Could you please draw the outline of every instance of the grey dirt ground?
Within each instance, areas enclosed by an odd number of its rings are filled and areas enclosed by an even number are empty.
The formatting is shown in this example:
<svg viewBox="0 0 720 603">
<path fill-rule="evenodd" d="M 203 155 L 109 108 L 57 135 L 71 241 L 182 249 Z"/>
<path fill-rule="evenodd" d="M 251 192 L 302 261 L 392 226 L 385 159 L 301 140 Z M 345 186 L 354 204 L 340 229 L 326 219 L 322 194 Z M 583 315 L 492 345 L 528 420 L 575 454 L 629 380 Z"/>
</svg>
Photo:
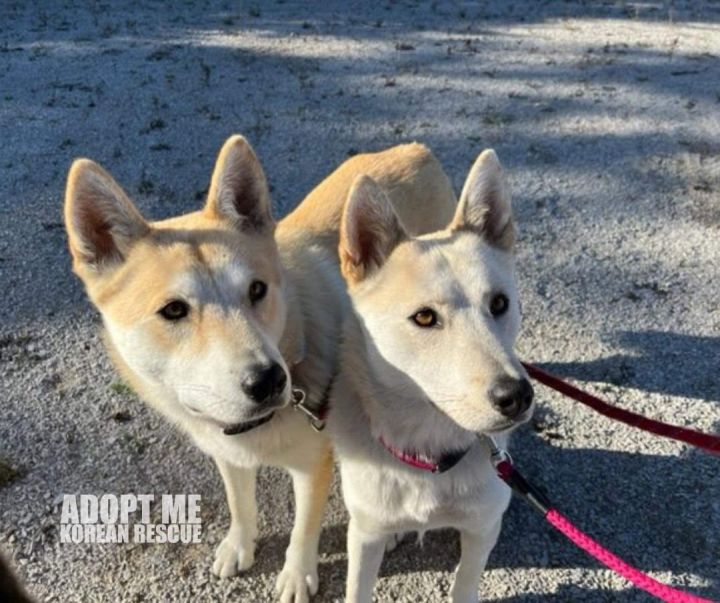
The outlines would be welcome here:
<svg viewBox="0 0 720 603">
<path fill-rule="evenodd" d="M 157 218 L 191 210 L 203 201 L 215 153 L 230 133 L 244 133 L 256 147 L 272 184 L 276 215 L 283 215 L 349 154 L 418 139 L 431 145 L 458 187 L 479 150 L 494 146 L 510 173 L 520 234 L 518 263 L 525 319 L 519 346 L 523 357 L 643 414 L 708 431 L 720 429 L 720 7 L 717 2 L 439 2 L 399 1 L 147 2 L 3 0 L 0 4 L 0 277 L 3 295 L 0 330 L 0 548 L 39 601 L 269 601 L 287 541 L 293 512 L 289 480 L 279 472 L 263 471 L 259 490 L 261 523 L 257 563 L 245 576 L 223 581 L 210 575 L 212 552 L 229 522 L 220 480 L 210 461 L 119 384 L 98 340 L 98 320 L 71 271 L 60 214 L 65 176 L 73 156 L 91 156 L 113 171 L 148 216 Z M 720 600 L 720 459 L 620 426 L 539 387 L 537 420 L 516 434 L 513 450 L 518 463 L 547 486 L 560 507 L 606 544 L 655 576 Z M 513 503 L 481 586 L 482 599 L 496 602 L 603 601 L 635 602 L 649 599 L 571 547 L 519 502 Z M 62 493 L 201 493 L 205 539 L 199 546 L 58 544 L 59 498 Z M 446 595 L 459 551 L 455 533 L 428 534 L 423 547 L 407 543 L 386 558 L 376 592 L 380 601 L 436 601 Z M 319 602 L 342 598 L 346 518 L 336 484 L 321 542 Z"/>
</svg>

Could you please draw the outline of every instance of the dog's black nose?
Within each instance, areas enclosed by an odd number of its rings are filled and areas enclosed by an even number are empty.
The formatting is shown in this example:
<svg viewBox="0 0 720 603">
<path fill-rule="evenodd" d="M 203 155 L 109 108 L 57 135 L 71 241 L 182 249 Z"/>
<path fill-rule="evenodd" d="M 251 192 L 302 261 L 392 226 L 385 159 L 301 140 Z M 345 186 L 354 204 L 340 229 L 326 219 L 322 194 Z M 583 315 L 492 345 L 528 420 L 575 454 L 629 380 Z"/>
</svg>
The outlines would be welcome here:
<svg viewBox="0 0 720 603">
<path fill-rule="evenodd" d="M 268 402 L 276 395 L 282 392 L 287 382 L 287 376 L 283 368 L 277 363 L 273 363 L 267 366 L 259 366 L 248 375 L 242 383 L 242 389 L 253 401 L 260 404 Z"/>
<path fill-rule="evenodd" d="M 527 379 L 521 379 L 519 380 L 508 377 L 503 377 L 497 381 L 490 391 L 490 398 L 492 403 L 501 414 L 509 418 L 513 419 L 519 416 L 530 408 L 533 398 L 534 392 L 532 387 Z"/>
</svg>

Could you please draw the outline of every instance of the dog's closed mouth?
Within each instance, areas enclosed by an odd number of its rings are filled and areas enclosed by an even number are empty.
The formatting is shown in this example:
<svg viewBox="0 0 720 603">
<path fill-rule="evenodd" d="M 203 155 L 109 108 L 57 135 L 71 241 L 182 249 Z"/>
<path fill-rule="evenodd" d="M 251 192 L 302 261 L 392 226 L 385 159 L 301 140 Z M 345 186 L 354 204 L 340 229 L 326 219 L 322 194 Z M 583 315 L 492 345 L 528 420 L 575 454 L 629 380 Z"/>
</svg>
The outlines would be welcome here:
<svg viewBox="0 0 720 603">
<path fill-rule="evenodd" d="M 226 426 L 223 430 L 225 435 L 235 435 L 247 432 L 266 423 L 272 419 L 274 415 L 274 411 L 256 420 Z"/>
</svg>

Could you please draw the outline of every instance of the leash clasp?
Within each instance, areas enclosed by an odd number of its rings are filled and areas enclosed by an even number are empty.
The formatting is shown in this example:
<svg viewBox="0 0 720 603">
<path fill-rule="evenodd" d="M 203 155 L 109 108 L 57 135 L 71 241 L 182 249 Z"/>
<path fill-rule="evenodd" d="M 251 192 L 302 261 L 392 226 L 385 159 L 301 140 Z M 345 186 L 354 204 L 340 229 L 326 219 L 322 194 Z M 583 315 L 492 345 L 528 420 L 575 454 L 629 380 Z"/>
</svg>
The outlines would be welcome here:
<svg viewBox="0 0 720 603">
<path fill-rule="evenodd" d="M 491 462 L 498 473 L 502 464 L 505 463 L 511 467 L 514 467 L 513 459 L 509 452 L 499 447 L 492 436 L 487 435 L 486 437 L 488 441 L 491 453 Z"/>
<path fill-rule="evenodd" d="M 320 413 L 314 410 L 307 405 L 307 397 L 305 391 L 297 387 L 292 387 L 292 406 L 296 411 L 300 411 L 307 416 L 312 427 L 316 432 L 320 432 L 325 429 L 326 423 Z"/>
<path fill-rule="evenodd" d="M 512 458 L 507 451 L 499 447 L 492 436 L 486 436 L 489 445 L 491 454 L 490 460 L 499 478 L 507 484 L 512 490 L 516 494 L 527 501 L 542 515 L 546 516 L 552 506 L 547 496 L 535 486 L 526 480 L 522 474 L 515 467 Z"/>
</svg>

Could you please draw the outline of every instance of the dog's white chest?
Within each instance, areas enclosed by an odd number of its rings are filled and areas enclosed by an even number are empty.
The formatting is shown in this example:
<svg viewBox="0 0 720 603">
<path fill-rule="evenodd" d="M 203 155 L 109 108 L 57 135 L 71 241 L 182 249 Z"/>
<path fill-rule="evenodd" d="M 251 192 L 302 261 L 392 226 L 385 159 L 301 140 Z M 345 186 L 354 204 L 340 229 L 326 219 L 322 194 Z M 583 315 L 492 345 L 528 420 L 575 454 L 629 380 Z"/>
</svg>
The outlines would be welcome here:
<svg viewBox="0 0 720 603">
<path fill-rule="evenodd" d="M 469 527 L 474 523 L 492 521 L 500 517 L 507 507 L 510 497 L 509 489 L 494 476 L 491 469 L 469 467 L 461 465 L 445 474 L 422 473 L 401 468 L 394 470 L 386 465 L 370 466 L 346 462 L 342 468 L 343 487 L 345 498 L 349 506 L 375 528 L 384 531 L 405 531 L 422 530 L 446 527 Z"/>
</svg>

